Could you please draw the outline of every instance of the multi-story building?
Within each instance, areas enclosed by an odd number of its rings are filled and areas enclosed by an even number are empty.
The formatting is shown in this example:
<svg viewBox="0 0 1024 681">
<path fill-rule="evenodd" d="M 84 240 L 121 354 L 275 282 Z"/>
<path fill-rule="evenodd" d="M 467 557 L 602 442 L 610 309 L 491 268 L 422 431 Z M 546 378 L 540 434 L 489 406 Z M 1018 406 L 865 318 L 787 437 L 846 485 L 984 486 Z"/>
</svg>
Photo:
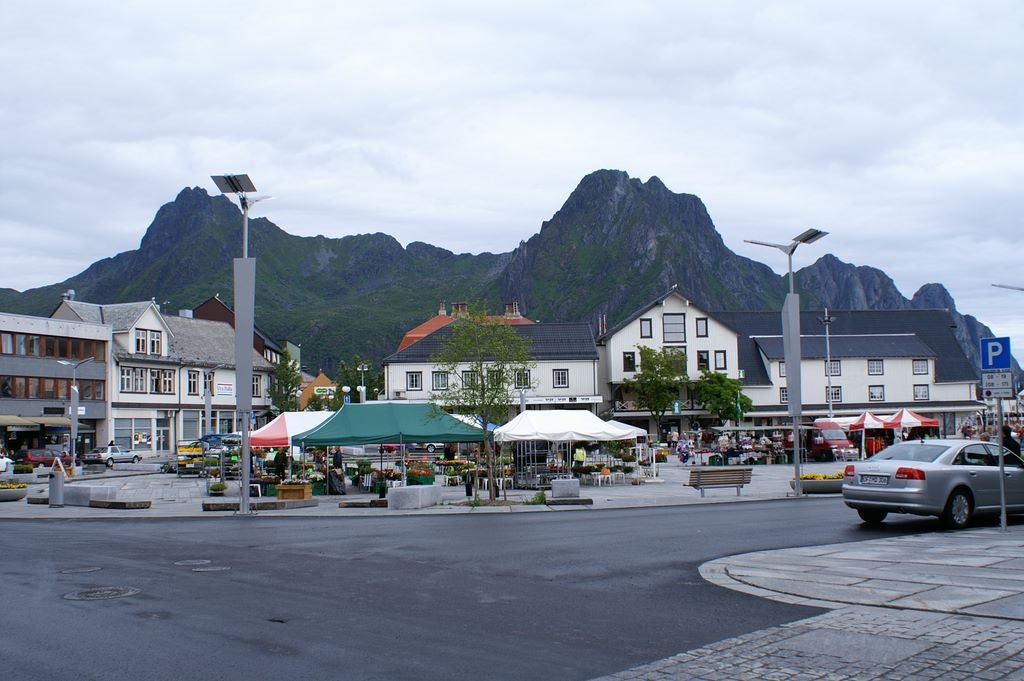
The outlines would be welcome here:
<svg viewBox="0 0 1024 681">
<path fill-rule="evenodd" d="M 959 422 L 985 407 L 977 398 L 977 376 L 953 333 L 954 321 L 948 310 L 829 311 L 827 330 L 823 311 L 801 313 L 801 372 L 802 412 L 808 420 L 829 415 L 854 416 L 868 409 L 884 415 L 905 406 L 942 421 L 944 432 L 955 433 Z M 650 415 L 639 408 L 624 382 L 640 371 L 638 347 L 677 348 L 687 353 L 687 375 L 694 380 L 704 371 L 718 371 L 742 381 L 742 391 L 754 404 L 741 426 L 771 426 L 789 423 L 781 312 L 709 312 L 698 308 L 673 288 L 598 337 L 598 348 L 601 355 L 601 387 L 605 395 L 604 414 L 658 432 L 670 429 L 697 430 L 717 424 L 686 389 L 662 424 L 650 424 Z"/>
<path fill-rule="evenodd" d="M 0 445 L 10 450 L 41 447 L 48 445 L 70 446 L 71 417 L 78 416 L 76 451 L 85 451 L 108 438 L 109 354 L 112 338 L 109 325 L 0 313 Z M 78 415 L 69 414 L 71 387 L 76 381 L 79 390 Z"/>
<path fill-rule="evenodd" d="M 511 326 L 530 344 L 533 366 L 517 376 L 512 402 L 534 408 L 579 406 L 592 410 L 601 402 L 598 380 L 598 357 L 591 328 L 586 324 L 529 324 Z M 432 361 L 444 348 L 451 335 L 451 326 L 445 325 L 407 345 L 384 360 L 385 398 L 415 401 L 428 401 L 448 388 L 453 381 L 462 380 L 462 376 L 452 376 Z"/>
<path fill-rule="evenodd" d="M 234 366 L 234 331 L 227 323 L 163 314 L 153 301 L 104 305 L 86 303 L 66 297 L 51 317 L 108 326 L 111 335 L 110 352 L 109 396 L 112 439 L 122 446 L 164 452 L 173 450 L 177 441 L 195 438 L 206 432 L 234 432 L 240 429 L 237 412 Z M 269 389 L 273 366 L 254 350 L 253 399 L 254 428 L 265 423 L 270 417 Z M 208 398 L 211 406 L 211 423 L 205 423 L 204 414 Z"/>
</svg>

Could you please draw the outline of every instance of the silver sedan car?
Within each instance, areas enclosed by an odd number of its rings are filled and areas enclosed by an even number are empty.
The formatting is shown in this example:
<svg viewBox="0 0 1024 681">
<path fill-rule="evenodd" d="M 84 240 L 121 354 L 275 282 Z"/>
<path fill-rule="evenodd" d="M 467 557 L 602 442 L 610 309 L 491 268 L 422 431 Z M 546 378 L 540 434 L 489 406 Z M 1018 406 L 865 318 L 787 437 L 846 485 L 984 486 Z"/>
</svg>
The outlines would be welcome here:
<svg viewBox="0 0 1024 681">
<path fill-rule="evenodd" d="M 967 526 L 975 514 L 998 513 L 1000 509 L 1000 478 L 1004 484 L 1008 513 L 1024 511 L 1024 461 L 1005 448 L 1001 474 L 998 443 L 973 440 L 933 439 L 900 442 L 881 451 L 867 460 L 846 466 L 842 491 L 845 504 L 856 510 L 865 523 L 880 524 L 890 512 L 939 516 L 948 527 L 959 529 Z"/>
</svg>

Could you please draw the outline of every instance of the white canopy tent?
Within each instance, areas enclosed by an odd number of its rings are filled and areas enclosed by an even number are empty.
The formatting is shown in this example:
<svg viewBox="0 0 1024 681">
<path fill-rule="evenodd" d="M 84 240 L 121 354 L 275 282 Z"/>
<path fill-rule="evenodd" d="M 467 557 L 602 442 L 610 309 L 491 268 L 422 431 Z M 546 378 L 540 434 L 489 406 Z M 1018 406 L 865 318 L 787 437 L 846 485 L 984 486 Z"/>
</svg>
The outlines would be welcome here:
<svg viewBox="0 0 1024 681">
<path fill-rule="evenodd" d="M 494 429 L 494 439 L 498 442 L 507 442 L 537 440 L 544 440 L 556 442 L 575 441 L 605 441 L 632 440 L 641 435 L 647 435 L 642 430 L 628 425 L 604 421 L 590 412 L 581 410 L 526 410 L 504 425 Z"/>
</svg>

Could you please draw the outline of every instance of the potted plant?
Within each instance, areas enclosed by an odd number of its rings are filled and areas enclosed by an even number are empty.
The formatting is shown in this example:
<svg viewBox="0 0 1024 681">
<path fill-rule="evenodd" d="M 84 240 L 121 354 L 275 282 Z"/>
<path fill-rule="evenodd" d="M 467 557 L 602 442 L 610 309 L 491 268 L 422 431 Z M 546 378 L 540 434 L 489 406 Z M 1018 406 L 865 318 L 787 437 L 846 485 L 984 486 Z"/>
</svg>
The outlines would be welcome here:
<svg viewBox="0 0 1024 681">
<path fill-rule="evenodd" d="M 308 480 L 304 478 L 287 478 L 277 485 L 277 497 L 282 500 L 307 500 L 312 498 L 313 484 Z"/>
<path fill-rule="evenodd" d="M 227 489 L 227 483 L 223 481 L 217 481 L 210 484 L 209 491 L 211 496 L 224 496 Z"/>
<path fill-rule="evenodd" d="M 0 502 L 9 501 L 16 501 L 22 499 L 27 495 L 28 487 L 27 483 L 15 481 L 5 481 L 0 483 Z"/>
<path fill-rule="evenodd" d="M 802 492 L 808 494 L 818 494 L 841 493 L 845 473 L 841 471 L 833 474 L 811 473 L 805 473 L 800 476 Z M 791 488 L 795 489 L 795 481 L 790 479 L 789 483 Z"/>
</svg>

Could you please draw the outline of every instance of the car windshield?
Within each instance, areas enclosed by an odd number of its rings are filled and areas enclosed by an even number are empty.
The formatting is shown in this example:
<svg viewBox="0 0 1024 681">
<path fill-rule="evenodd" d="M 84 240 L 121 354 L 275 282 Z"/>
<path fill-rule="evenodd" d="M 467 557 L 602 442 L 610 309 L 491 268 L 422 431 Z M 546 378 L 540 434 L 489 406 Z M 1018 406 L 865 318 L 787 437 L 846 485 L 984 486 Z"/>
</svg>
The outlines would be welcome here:
<svg viewBox="0 0 1024 681">
<path fill-rule="evenodd" d="M 881 460 L 902 460 L 920 462 L 933 462 L 944 452 L 949 448 L 945 445 L 923 443 L 916 443 L 895 445 L 887 448 L 875 455 L 872 459 Z"/>
<path fill-rule="evenodd" d="M 821 431 L 822 437 L 827 440 L 833 441 L 840 440 L 845 440 L 846 436 L 844 432 L 840 429 L 825 429 Z"/>
</svg>

